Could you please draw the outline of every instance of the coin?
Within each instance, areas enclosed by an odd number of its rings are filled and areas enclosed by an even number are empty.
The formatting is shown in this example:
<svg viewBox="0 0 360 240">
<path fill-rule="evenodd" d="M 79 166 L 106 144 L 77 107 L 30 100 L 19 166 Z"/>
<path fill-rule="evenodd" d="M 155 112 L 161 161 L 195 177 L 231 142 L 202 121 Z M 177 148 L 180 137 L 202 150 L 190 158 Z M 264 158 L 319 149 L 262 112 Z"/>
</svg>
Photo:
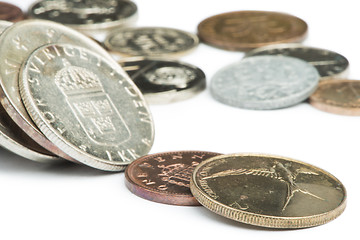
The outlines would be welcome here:
<svg viewBox="0 0 360 240">
<path fill-rule="evenodd" d="M 0 104 L 0 146 L 18 155 L 31 160 L 39 162 L 50 163 L 61 160 L 58 157 L 49 152 L 44 149 L 22 131 L 12 120 L 7 114 Z"/>
<path fill-rule="evenodd" d="M 127 58 L 123 59 L 119 62 L 143 94 L 148 103 L 153 104 L 161 104 L 170 103 L 187 99 L 197 94 L 206 88 L 206 78 L 204 72 L 200 69 L 192 65 L 183 62 L 177 61 L 164 60 L 152 58 L 132 57 L 134 58 Z"/>
<path fill-rule="evenodd" d="M 309 101 L 311 105 L 323 111 L 331 113 L 345 115 L 356 116 L 360 115 L 360 81 L 356 80 L 342 79 L 330 79 L 321 81 L 316 91 L 310 96 Z"/>
<path fill-rule="evenodd" d="M 23 20 L 25 17 L 25 16 L 20 8 L 14 5 L 8 3 L 2 2 L 0 2 L 0 20 L 10 21 L 11 22 L 15 22 Z"/>
<path fill-rule="evenodd" d="M 38 129 L 29 116 L 22 102 L 19 90 L 18 82 L 19 72 L 22 64 L 31 52 L 41 46 L 48 43 L 56 42 L 77 44 L 90 49 L 112 60 L 111 56 L 101 47 L 88 38 L 76 31 L 57 23 L 43 20 L 25 20 L 14 24 L 6 29 L 6 30 L 0 37 L 0 50 L 1 54 L 0 63 L 0 99 L 3 106 L 12 119 L 33 139 L 47 150 L 57 155 L 70 160 L 74 160 L 64 153 L 43 135 Z M 52 56 L 47 56 L 51 59 Z"/>
<path fill-rule="evenodd" d="M 210 84 L 210 90 L 213 97 L 217 100 L 228 105 L 242 108 L 253 109 L 275 109 L 287 107 L 294 105 L 308 98 L 316 89 L 319 80 L 319 76 L 316 69 L 311 65 L 302 60 L 293 57 L 277 56 L 257 56 L 246 58 L 240 61 L 225 67 L 217 72 L 213 77 Z"/>
<path fill-rule="evenodd" d="M 346 189 L 339 180 L 329 173 L 312 165 L 289 158 L 262 154 L 234 154 L 217 156 L 201 163 L 194 169 L 190 184 L 191 191 L 199 202 L 211 211 L 228 218 L 248 224 L 273 228 L 302 228 L 320 225 L 328 222 L 336 218 L 344 211 L 346 204 Z"/>
<path fill-rule="evenodd" d="M 132 161 L 148 153 L 153 143 L 154 129 L 152 117 L 147 105 L 141 93 L 133 82 L 123 71 L 116 62 L 110 61 L 94 52 L 74 45 L 56 44 L 42 46 L 33 52 L 23 66 L 19 80 L 21 96 L 25 106 L 34 122 L 45 136 L 64 152 L 79 162 L 95 168 L 111 171 L 121 171 Z"/>
<path fill-rule="evenodd" d="M 76 0 L 62 0 L 54 2 L 53 0 L 43 0 L 33 4 L 28 10 L 28 14 L 30 18 L 49 20 L 57 22 L 68 26 L 80 31 L 90 31 L 111 30 L 109 29 L 125 26 L 131 24 L 137 19 L 137 7 L 135 3 L 131 1 L 123 0 L 98 1 Z"/>
<path fill-rule="evenodd" d="M 156 202 L 175 205 L 199 205 L 198 201 L 191 194 L 189 187 L 190 178 L 193 170 L 199 163 L 211 157 L 219 155 L 218 153 L 199 151 L 178 151 L 172 152 L 159 153 L 145 156 L 134 161 L 125 170 L 126 184 L 130 191 L 143 198 Z"/>
<path fill-rule="evenodd" d="M 318 70 L 319 74 L 322 79 L 329 78 L 335 78 L 346 77 L 348 72 L 349 62 L 345 57 L 338 53 L 329 50 L 311 47 L 292 43 L 294 44 L 278 44 L 266 46 L 252 50 L 246 54 L 246 57 L 251 56 L 276 55 L 282 55 L 299 58 L 311 64 Z"/>
<path fill-rule="evenodd" d="M 5 29 L 12 25 L 12 23 L 7 21 L 0 20 L 0 36 L 5 30 Z"/>
<path fill-rule="evenodd" d="M 198 34 L 202 42 L 224 49 L 231 50 L 247 51 L 251 49 L 256 48 L 270 44 L 292 42 L 300 42 L 305 38 L 307 31 L 307 24 L 301 19 L 291 15 L 277 12 L 259 11 L 238 11 L 236 12 L 230 12 L 217 15 L 208 18 L 202 21 L 198 26 Z"/>
<path fill-rule="evenodd" d="M 113 53 L 128 56 L 138 56 L 161 57 L 173 57 L 185 54 L 192 50 L 197 46 L 199 41 L 197 36 L 191 33 L 190 33 L 176 29 L 159 27 L 143 27 L 139 28 L 127 28 L 114 31 L 107 36 L 104 42 L 105 47 Z"/>
</svg>

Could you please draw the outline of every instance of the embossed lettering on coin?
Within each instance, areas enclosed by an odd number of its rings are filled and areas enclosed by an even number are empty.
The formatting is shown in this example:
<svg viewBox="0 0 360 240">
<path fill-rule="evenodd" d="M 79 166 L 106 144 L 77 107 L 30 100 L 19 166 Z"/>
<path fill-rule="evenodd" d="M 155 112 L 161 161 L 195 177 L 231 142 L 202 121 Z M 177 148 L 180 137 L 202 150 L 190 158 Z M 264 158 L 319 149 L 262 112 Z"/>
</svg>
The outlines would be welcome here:
<svg viewBox="0 0 360 240">
<path fill-rule="evenodd" d="M 40 48 L 32 54 L 24 66 L 21 78 L 21 94 L 25 105 L 30 115 L 41 131 L 63 151 L 78 161 L 96 168 L 113 171 L 123 170 L 127 164 L 148 152 L 152 146 L 153 138 L 153 124 L 150 112 L 139 90 L 117 65 L 86 49 L 70 45 L 49 45 Z"/>
<path fill-rule="evenodd" d="M 293 159 L 271 155 L 251 154 L 234 154 L 215 157 L 201 163 L 194 170 L 190 185 L 192 192 L 198 201 L 210 210 L 223 216 L 241 222 L 265 227 L 280 228 L 301 228 L 315 226 L 328 222 L 334 219 L 344 211 L 346 204 L 346 190 L 339 180 L 325 171 L 316 167 Z"/>
</svg>

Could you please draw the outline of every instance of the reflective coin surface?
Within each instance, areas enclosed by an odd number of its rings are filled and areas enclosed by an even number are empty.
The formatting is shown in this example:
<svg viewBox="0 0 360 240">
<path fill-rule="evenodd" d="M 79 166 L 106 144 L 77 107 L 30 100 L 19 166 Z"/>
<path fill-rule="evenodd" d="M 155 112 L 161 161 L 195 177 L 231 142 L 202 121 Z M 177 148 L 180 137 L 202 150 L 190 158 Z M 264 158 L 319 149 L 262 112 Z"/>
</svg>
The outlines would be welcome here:
<svg viewBox="0 0 360 240">
<path fill-rule="evenodd" d="M 39 162 L 50 163 L 61 160 L 59 158 L 44 149 L 33 140 L 20 129 L 12 120 L 7 114 L 0 104 L 0 146 L 18 155 L 31 160 Z"/>
<path fill-rule="evenodd" d="M 278 12 L 256 11 L 238 11 L 236 12 L 230 12 L 217 15 L 208 18 L 202 21 L 198 26 L 198 33 L 199 37 L 203 42 L 213 46 L 228 50 L 247 51 L 251 49 L 271 44 L 291 42 L 300 42 L 305 38 L 308 28 L 306 23 L 301 19 L 294 16 Z"/>
<path fill-rule="evenodd" d="M 302 228 L 320 225 L 328 222 L 336 218 L 344 211 L 346 204 L 346 190 L 340 181 L 329 173 L 312 165 L 289 158 L 270 155 L 256 154 L 234 154 L 230 155 L 223 155 L 212 158 L 201 163 L 194 169 L 190 184 L 191 191 L 198 201 L 208 209 L 220 215 L 240 222 L 264 227 L 277 228 Z"/>
<path fill-rule="evenodd" d="M 130 191 L 143 198 L 156 202 L 175 205 L 199 205 L 198 201 L 191 194 L 189 187 L 190 178 L 193 170 L 199 163 L 209 158 L 219 155 L 218 153 L 199 151 L 179 151 L 175 152 L 171 152 L 159 153 L 145 156 L 134 161 L 125 170 L 126 184 Z"/>
<path fill-rule="evenodd" d="M 310 96 L 309 101 L 311 105 L 323 111 L 331 113 L 343 115 L 358 116 L 360 115 L 360 80 L 336 79 L 329 79 L 327 80 L 321 81 L 316 91 Z"/>
<path fill-rule="evenodd" d="M 18 7 L 14 5 L 8 3 L 2 2 L 0 2 L 0 20 L 3 20 L 12 22 L 16 22 L 24 19 L 25 17 L 25 16 L 21 9 Z"/>
<path fill-rule="evenodd" d="M 295 57 L 303 60 L 313 65 L 317 69 L 319 74 L 322 79 L 329 78 L 342 77 L 346 77 L 347 75 L 349 64 L 348 60 L 340 54 L 329 50 L 311 47 L 300 45 L 302 44 L 275 44 L 255 49 L 247 53 L 246 56 L 280 55 Z"/>
<path fill-rule="evenodd" d="M 228 105 L 242 108 L 264 110 L 288 107 L 296 104 L 308 98 L 316 89 L 319 79 L 319 75 L 314 67 L 302 60 L 293 57 L 277 56 L 257 56 L 253 57 L 249 57 L 223 68 L 216 73 L 213 77 L 210 84 L 210 90 L 213 97 L 217 100 Z"/>
<path fill-rule="evenodd" d="M 134 57 L 132 58 L 128 58 L 122 59 L 119 63 L 142 92 L 148 103 L 153 104 L 161 104 L 170 103 L 187 99 L 192 97 L 206 88 L 206 78 L 204 72 L 200 69 L 192 65 L 183 62 L 148 58 Z"/>
<path fill-rule="evenodd" d="M 29 116 L 22 102 L 19 90 L 18 81 L 20 69 L 22 64 L 28 57 L 32 51 L 45 44 L 52 43 L 69 43 L 78 45 L 93 50 L 112 61 L 112 59 L 104 49 L 90 39 L 76 31 L 57 23 L 41 20 L 25 20 L 14 24 L 6 29 L 6 34 L 0 35 L 0 50 L 1 54 L 0 63 L 0 97 L 1 103 L 10 116 L 20 127 L 25 132 L 38 143 L 49 151 L 69 160 L 74 160 L 64 153 L 43 135 L 38 129 Z M 50 59 L 53 57 L 49 55 L 46 59 Z"/>
<path fill-rule="evenodd" d="M 87 49 L 71 45 L 58 45 L 43 46 L 34 51 L 24 65 L 20 78 L 20 90 L 22 98 L 30 116 L 44 135 L 60 149 L 79 162 L 95 168 L 111 171 L 121 171 L 132 161 L 148 153 L 153 143 L 154 133 L 153 121 L 147 105 L 141 93 L 136 86 L 117 64 Z"/>
<path fill-rule="evenodd" d="M 105 40 L 104 44 L 107 49 L 113 53 L 128 56 L 137 56 L 160 57 L 173 57 L 185 54 L 196 47 L 197 47 L 199 41 L 197 36 L 191 33 L 171 28 L 153 27 L 144 27 L 140 28 L 129 28 L 117 30 L 109 34 Z"/>
<path fill-rule="evenodd" d="M 107 1 L 91 0 L 60 0 L 56 1 L 50 0 L 42 0 L 32 5 L 29 9 L 28 14 L 30 18 L 49 20 L 63 24 L 78 30 L 95 30 L 110 29 L 116 27 L 121 27 L 133 23 L 137 17 L 137 5 L 131 1 L 123 0 L 111 0 Z"/>
</svg>

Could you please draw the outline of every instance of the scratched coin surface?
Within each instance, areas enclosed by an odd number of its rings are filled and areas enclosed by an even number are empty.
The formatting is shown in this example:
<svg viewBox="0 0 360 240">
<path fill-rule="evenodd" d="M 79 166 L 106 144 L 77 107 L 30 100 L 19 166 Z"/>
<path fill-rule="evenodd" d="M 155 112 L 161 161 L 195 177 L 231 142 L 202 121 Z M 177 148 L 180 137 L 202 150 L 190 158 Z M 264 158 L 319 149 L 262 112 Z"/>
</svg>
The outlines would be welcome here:
<svg viewBox="0 0 360 240">
<path fill-rule="evenodd" d="M 145 156 L 134 161 L 125 170 L 126 184 L 130 191 L 143 198 L 156 202 L 175 205 L 199 205 L 198 201 L 191 194 L 189 187 L 190 178 L 193 170 L 199 163 L 209 158 L 219 155 L 218 153 L 199 151 L 178 151 L 172 152 L 159 153 Z"/>
<path fill-rule="evenodd" d="M 133 23 L 137 18 L 137 7 L 134 2 L 125 0 L 111 0 L 107 1 L 91 0 L 60 0 L 56 1 L 50 0 L 43 0 L 35 3 L 29 8 L 28 13 L 29 17 L 31 18 L 55 21 L 81 31 L 94 30 L 107 30 L 118 27 L 126 26 Z"/>
<path fill-rule="evenodd" d="M 29 116 L 22 102 L 19 90 L 18 79 L 21 66 L 32 51 L 43 45 L 50 43 L 68 43 L 82 46 L 98 53 L 112 61 L 112 59 L 102 47 L 85 36 L 76 31 L 62 25 L 50 21 L 40 20 L 26 20 L 16 23 L 6 29 L 6 34 L 0 35 L 0 50 L 1 54 L 0 63 L 0 97 L 1 103 L 6 111 L 19 127 L 38 143 L 49 151 L 69 160 L 73 160 L 59 149 L 40 132 Z M 51 59 L 51 55 L 47 56 Z"/>
<path fill-rule="evenodd" d="M 161 57 L 173 57 L 185 54 L 197 47 L 199 41 L 197 35 L 176 29 L 159 27 L 140 27 L 138 28 L 127 28 L 114 31 L 107 36 L 104 42 L 106 48 L 113 53 L 128 56 L 138 56 Z"/>
<path fill-rule="evenodd" d="M 257 56 L 246 58 L 240 61 L 225 67 L 217 72 L 213 77 L 210 84 L 210 90 L 213 97 L 217 100 L 228 105 L 242 108 L 263 110 L 283 108 L 291 106 L 301 102 L 309 97 L 316 89 L 319 79 L 319 75 L 316 69 L 310 64 L 302 60 L 296 58 L 283 56 Z"/>
<path fill-rule="evenodd" d="M 2 2 L 0 2 L 0 20 L 3 20 L 12 22 L 16 22 L 24 19 L 25 17 L 25 16 L 21 9 L 18 7 L 14 5 L 8 3 Z"/>
<path fill-rule="evenodd" d="M 154 133 L 153 120 L 147 105 L 141 93 L 133 82 L 123 71 L 116 62 L 111 61 L 87 49 L 71 45 L 54 44 L 41 47 L 34 51 L 23 66 L 19 80 L 21 95 L 25 106 L 34 122 L 45 136 L 64 152 L 79 162 L 95 168 L 111 171 L 121 171 L 132 161 L 148 153 L 153 143 Z"/>
<path fill-rule="evenodd" d="M 277 12 L 259 11 L 238 11 L 236 12 L 230 12 L 217 15 L 208 18 L 202 21 L 198 26 L 198 33 L 199 37 L 203 42 L 219 48 L 230 50 L 248 51 L 248 50 L 271 44 L 291 42 L 300 42 L 305 38 L 308 28 L 306 22 L 299 18 L 291 15 Z"/>
<path fill-rule="evenodd" d="M 204 72 L 200 69 L 192 65 L 183 62 L 177 61 L 164 60 L 152 58 L 132 57 L 134 58 L 127 58 L 121 59 L 119 63 L 123 66 L 123 68 L 138 87 L 149 104 L 164 104 L 189 99 L 206 88 L 206 78 Z"/>
<path fill-rule="evenodd" d="M 348 72 L 349 64 L 348 60 L 342 55 L 338 53 L 329 50 L 317 48 L 306 46 L 299 44 L 289 43 L 291 44 L 278 44 L 266 46 L 247 52 L 246 57 L 252 56 L 275 55 L 281 55 L 299 58 L 313 65 L 317 69 L 321 79 L 330 78 L 340 78 L 346 77 Z"/>
<path fill-rule="evenodd" d="M 316 91 L 310 96 L 309 101 L 311 105 L 323 111 L 331 113 L 343 115 L 358 116 L 360 115 L 360 80 L 338 79 L 329 79 L 327 80 L 321 81 Z"/>
<path fill-rule="evenodd" d="M 344 211 L 346 204 L 346 190 L 340 181 L 328 172 L 309 164 L 289 158 L 271 155 L 259 154 L 233 154 L 218 156 L 202 162 L 194 170 L 190 184 L 191 191 L 198 201 L 208 209 L 220 215 L 241 222 L 264 227 L 277 228 L 302 228 L 320 225 L 328 222 L 336 218 Z"/>
</svg>

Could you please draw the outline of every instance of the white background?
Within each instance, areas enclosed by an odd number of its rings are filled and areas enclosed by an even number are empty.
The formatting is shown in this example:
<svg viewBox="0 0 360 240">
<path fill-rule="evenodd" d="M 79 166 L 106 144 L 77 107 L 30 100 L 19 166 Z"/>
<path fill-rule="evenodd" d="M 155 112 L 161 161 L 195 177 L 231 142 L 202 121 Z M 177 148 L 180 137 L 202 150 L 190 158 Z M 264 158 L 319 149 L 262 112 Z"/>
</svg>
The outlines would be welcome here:
<svg viewBox="0 0 360 240">
<path fill-rule="evenodd" d="M 161 204 L 142 199 L 128 191 L 124 183 L 124 173 L 109 173 L 70 163 L 46 165 L 26 160 L 0 148 L 0 239 L 120 239 L 124 238 L 139 239 L 183 239 L 187 238 L 216 239 L 222 238 L 231 239 L 265 238 L 270 239 L 311 239 L 322 238 L 333 239 L 346 236 L 357 238 L 358 217 L 360 213 L 359 172 L 360 163 L 359 158 L 359 117 L 341 116 L 322 112 L 305 103 L 284 109 L 272 111 L 256 111 L 239 109 L 222 104 L 214 100 L 207 89 L 195 97 L 185 101 L 166 105 L 151 106 L 155 125 L 155 141 L 151 153 L 178 150 L 201 150 L 225 153 L 248 152 L 268 153 L 290 157 L 310 163 L 328 171 L 341 180 L 348 192 L 348 204 L 344 213 L 334 221 L 321 226 L 298 230 L 272 230 L 245 225 L 216 215 L 202 207 L 184 207 Z M 359 15 L 357 1 L 328 1 L 250 0 L 246 1 L 232 0 L 211 1 L 189 0 L 138 0 L 137 3 L 139 10 L 138 26 L 162 26 L 182 29 L 195 33 L 198 23 L 204 19 L 215 14 L 238 10 L 267 10 L 284 12 L 295 15 L 305 20 L 309 26 L 308 36 L 304 44 L 336 51 L 347 57 L 350 62 L 349 79 L 360 79 L 359 30 Z M 207 74 L 209 84 L 211 78 L 218 69 L 242 58 L 243 53 L 225 51 L 201 44 L 196 50 L 180 60 L 199 66 Z M 13 0 L 8 1 L 25 9 L 33 2 L 28 0 Z"/>
</svg>

